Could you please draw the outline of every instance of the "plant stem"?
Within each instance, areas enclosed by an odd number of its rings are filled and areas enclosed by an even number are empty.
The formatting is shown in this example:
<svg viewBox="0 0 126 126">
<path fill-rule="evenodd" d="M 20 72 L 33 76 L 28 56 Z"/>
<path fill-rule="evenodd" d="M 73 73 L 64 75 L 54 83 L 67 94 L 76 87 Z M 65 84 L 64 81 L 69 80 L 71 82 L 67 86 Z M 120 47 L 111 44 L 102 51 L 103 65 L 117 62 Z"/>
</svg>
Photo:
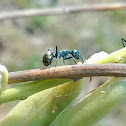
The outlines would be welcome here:
<svg viewBox="0 0 126 126">
<path fill-rule="evenodd" d="M 41 9 L 37 9 L 25 10 L 17 11 L 19 10 L 12 12 L 4 12 L 0 14 L 0 21 L 10 19 L 12 19 L 26 17 L 34 16 L 38 16 L 42 15 L 40 16 L 56 15 L 70 14 L 71 13 L 90 12 L 103 11 L 114 10 L 126 8 L 126 4 L 125 2 L 121 3 L 123 2 L 119 2 L 117 3 L 113 3 L 105 4 L 107 3 L 99 4 L 88 5 L 76 6 L 69 6 L 53 8 Z"/>
<path fill-rule="evenodd" d="M 55 67 L 51 67 L 50 69 L 46 69 L 42 70 L 38 69 L 27 70 L 14 72 L 10 72 L 9 75 L 9 83 L 16 83 L 30 81 L 40 80 L 49 79 L 57 79 L 61 78 L 74 79 L 79 79 L 83 77 L 100 76 L 109 76 L 122 77 L 126 77 L 126 65 L 124 64 L 118 64 L 114 63 L 116 64 L 92 64 L 74 65 L 63 66 Z"/>
</svg>

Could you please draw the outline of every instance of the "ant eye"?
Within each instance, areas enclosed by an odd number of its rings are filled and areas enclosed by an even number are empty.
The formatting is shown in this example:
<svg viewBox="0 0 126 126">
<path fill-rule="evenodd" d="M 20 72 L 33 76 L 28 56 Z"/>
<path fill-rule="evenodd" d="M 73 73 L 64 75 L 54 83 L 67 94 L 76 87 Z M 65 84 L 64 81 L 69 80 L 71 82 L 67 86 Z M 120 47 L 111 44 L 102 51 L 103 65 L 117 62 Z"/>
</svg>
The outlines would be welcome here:
<svg viewBox="0 0 126 126">
<path fill-rule="evenodd" d="M 77 52 L 74 53 L 77 54 Z"/>
</svg>

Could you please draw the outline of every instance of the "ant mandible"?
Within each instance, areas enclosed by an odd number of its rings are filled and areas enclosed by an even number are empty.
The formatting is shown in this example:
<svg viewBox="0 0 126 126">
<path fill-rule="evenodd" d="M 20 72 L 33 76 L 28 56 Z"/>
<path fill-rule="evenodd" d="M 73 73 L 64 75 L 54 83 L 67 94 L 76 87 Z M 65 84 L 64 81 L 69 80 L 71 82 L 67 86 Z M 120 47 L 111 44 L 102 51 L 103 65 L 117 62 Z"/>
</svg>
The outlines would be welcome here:
<svg viewBox="0 0 126 126">
<path fill-rule="evenodd" d="M 71 57 L 76 65 L 77 63 L 75 59 L 79 60 L 80 58 L 84 64 L 84 59 L 81 55 L 79 51 L 74 49 L 72 51 L 68 50 L 63 50 L 58 52 L 58 49 L 56 45 L 56 50 L 55 54 L 54 51 L 50 48 L 49 47 L 48 51 L 44 54 L 43 59 L 42 61 L 45 66 L 51 66 L 52 61 L 55 57 L 57 60 L 56 61 L 55 68 L 59 59 L 63 58 L 63 62 L 65 63 L 65 60 L 71 59 Z"/>
</svg>

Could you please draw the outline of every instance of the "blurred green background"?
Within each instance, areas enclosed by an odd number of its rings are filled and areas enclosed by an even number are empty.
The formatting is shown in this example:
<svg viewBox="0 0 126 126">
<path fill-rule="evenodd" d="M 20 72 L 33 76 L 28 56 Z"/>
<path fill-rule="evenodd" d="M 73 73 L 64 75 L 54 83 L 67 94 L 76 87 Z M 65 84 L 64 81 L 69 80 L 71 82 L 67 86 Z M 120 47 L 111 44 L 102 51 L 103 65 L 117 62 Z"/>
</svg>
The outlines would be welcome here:
<svg viewBox="0 0 126 126">
<path fill-rule="evenodd" d="M 110 53 L 119 49 L 123 47 L 121 41 L 121 37 L 126 38 L 126 10 L 124 9 L 122 10 L 108 11 L 81 13 L 72 14 L 56 16 L 43 16 L 34 17 L 22 18 L 11 20 L 0 21 L 0 64 L 4 65 L 8 68 L 9 72 L 12 71 L 17 71 L 27 69 L 41 68 L 41 62 L 42 57 L 49 47 L 50 48 L 55 49 L 56 44 L 59 50 L 69 49 L 70 50 L 75 49 L 79 50 L 85 59 L 87 59 L 93 54 L 98 52 L 103 51 Z M 9 11 L 9 12 L 17 10 L 53 7 L 67 6 L 87 4 L 91 5 L 93 4 L 102 3 L 107 2 L 105 3 L 118 2 L 125 2 L 125 0 L 68 0 L 9 0 L 0 0 L 0 12 Z M 125 126 L 126 120 L 125 121 L 126 113 L 125 104 L 113 113 L 97 124 L 96 126 Z M 1 111 L 0 118 L 2 119 L 4 115 L 13 108 L 13 106 L 18 102 L 12 102 L 0 106 Z M 99 79 L 95 79 L 92 83 L 96 82 L 97 84 L 102 82 L 105 80 L 96 81 Z M 58 63 L 58 65 L 63 65 L 62 59 Z M 54 60 L 53 65 L 56 64 Z M 69 62 L 65 63 L 69 65 Z"/>
</svg>

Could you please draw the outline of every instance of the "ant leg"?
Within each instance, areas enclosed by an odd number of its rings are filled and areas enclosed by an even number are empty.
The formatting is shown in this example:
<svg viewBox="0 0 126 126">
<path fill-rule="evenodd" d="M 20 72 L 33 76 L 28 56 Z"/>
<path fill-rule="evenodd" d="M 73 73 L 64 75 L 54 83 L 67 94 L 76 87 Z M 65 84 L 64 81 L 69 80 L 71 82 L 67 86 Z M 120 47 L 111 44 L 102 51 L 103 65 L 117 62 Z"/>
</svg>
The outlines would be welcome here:
<svg viewBox="0 0 126 126">
<path fill-rule="evenodd" d="M 58 59 L 56 61 L 55 68 L 57 65 L 58 61 L 61 57 L 61 53 L 59 52 L 60 53 L 56 52 L 56 57 L 54 58 Z M 56 49 L 57 51 L 57 47 L 56 45 Z"/>
<path fill-rule="evenodd" d="M 77 63 L 74 57 L 72 57 L 73 60 L 76 65 Z"/>
<path fill-rule="evenodd" d="M 40 66 L 40 70 L 42 70 L 42 63 Z"/>
<path fill-rule="evenodd" d="M 49 71 L 51 67 L 51 63 L 48 68 L 48 72 Z"/>
<path fill-rule="evenodd" d="M 70 62 L 70 66 L 71 64 L 71 59 L 69 60 Z"/>
<path fill-rule="evenodd" d="M 63 57 L 63 63 L 65 66 L 65 59 Z"/>
<path fill-rule="evenodd" d="M 72 58 L 74 57 L 70 57 L 67 56 L 63 57 L 63 62 L 65 66 L 65 60 L 67 60 Z M 70 61 L 71 61 L 71 60 L 70 59 Z M 71 65 L 71 62 L 70 63 Z"/>
<path fill-rule="evenodd" d="M 77 63 L 74 57 L 64 57 L 65 60 L 70 59 L 72 58 L 75 64 L 77 64 Z"/>
<path fill-rule="evenodd" d="M 123 46 L 126 47 L 124 43 L 125 41 L 126 43 L 126 40 L 122 38 L 121 38 Z"/>
<path fill-rule="evenodd" d="M 56 62 L 55 67 L 56 67 L 59 59 L 58 56 Z"/>
</svg>

